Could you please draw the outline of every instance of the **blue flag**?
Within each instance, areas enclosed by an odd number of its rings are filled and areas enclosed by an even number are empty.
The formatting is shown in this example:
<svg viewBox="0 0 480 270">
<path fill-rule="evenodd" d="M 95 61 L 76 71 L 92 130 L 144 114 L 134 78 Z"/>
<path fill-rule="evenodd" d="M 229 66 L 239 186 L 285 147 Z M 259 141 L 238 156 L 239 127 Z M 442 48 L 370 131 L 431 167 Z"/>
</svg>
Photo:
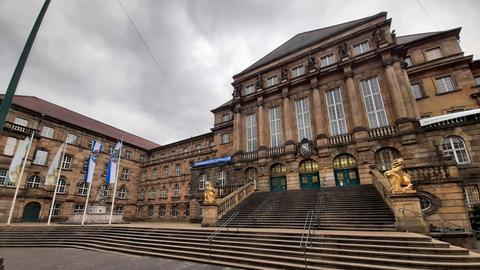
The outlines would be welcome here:
<svg viewBox="0 0 480 270">
<path fill-rule="evenodd" d="M 102 144 L 96 141 L 94 141 L 93 146 L 91 150 L 90 156 L 88 162 L 88 167 L 87 172 L 85 176 L 84 181 L 89 183 L 92 181 L 95 167 L 97 159 L 97 157 L 102 150 L 103 146 Z"/>
<path fill-rule="evenodd" d="M 107 172 L 106 177 L 106 184 L 115 183 L 117 178 L 118 171 L 117 170 L 119 160 L 122 150 L 122 146 L 123 148 L 122 142 L 117 142 L 116 146 L 110 154 L 110 158 L 108 162 Z"/>
</svg>

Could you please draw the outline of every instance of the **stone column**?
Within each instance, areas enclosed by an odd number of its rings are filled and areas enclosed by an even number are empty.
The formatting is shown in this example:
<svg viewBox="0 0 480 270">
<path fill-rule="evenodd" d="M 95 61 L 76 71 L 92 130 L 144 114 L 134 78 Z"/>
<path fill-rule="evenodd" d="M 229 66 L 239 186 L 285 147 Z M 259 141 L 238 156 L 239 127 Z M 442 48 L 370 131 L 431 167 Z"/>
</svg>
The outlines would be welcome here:
<svg viewBox="0 0 480 270">
<path fill-rule="evenodd" d="M 321 99 L 320 95 L 320 91 L 318 88 L 314 88 L 312 93 L 314 110 L 315 116 L 314 114 L 316 129 L 316 135 L 324 135 L 327 133 L 326 122 L 325 116 L 327 113 L 324 107 L 324 104 Z"/>
<path fill-rule="evenodd" d="M 420 119 L 420 115 L 416 102 L 415 98 L 411 90 L 411 83 L 408 77 L 408 75 L 405 69 L 401 67 L 400 63 L 395 63 L 394 67 L 397 73 L 397 77 L 404 97 L 405 103 L 407 106 L 407 111 L 408 117 L 416 119 Z"/>
<path fill-rule="evenodd" d="M 233 131 L 234 135 L 234 152 L 237 152 L 241 150 L 241 133 L 242 135 L 241 127 L 242 113 L 241 115 L 240 105 L 237 105 L 234 111 L 234 127 Z"/>
<path fill-rule="evenodd" d="M 288 89 L 284 88 L 282 92 L 283 104 L 283 112 L 284 116 L 283 121 L 285 133 L 285 142 L 294 141 L 293 136 L 293 126 L 291 120 L 290 122 L 291 114 L 291 107 L 290 100 L 288 96 Z"/>
<path fill-rule="evenodd" d="M 390 89 L 391 97 L 396 119 L 394 120 L 398 120 L 407 118 L 407 112 L 405 106 L 405 105 L 397 78 L 393 67 L 392 64 L 388 64 L 385 69 L 386 77 L 387 79 L 387 83 Z"/>
<path fill-rule="evenodd" d="M 264 113 L 263 99 L 260 96 L 257 100 L 257 108 L 258 122 L 257 126 L 258 134 L 258 144 L 259 148 L 266 146 L 266 142 L 264 134 L 265 134 Z"/>
<path fill-rule="evenodd" d="M 361 103 L 362 96 L 360 92 L 356 89 L 353 78 L 353 74 L 347 74 L 346 83 L 346 88 L 348 96 L 350 106 L 351 116 L 353 127 L 353 131 L 365 129 L 365 122 L 363 116 L 364 115 L 363 110 Z"/>
</svg>

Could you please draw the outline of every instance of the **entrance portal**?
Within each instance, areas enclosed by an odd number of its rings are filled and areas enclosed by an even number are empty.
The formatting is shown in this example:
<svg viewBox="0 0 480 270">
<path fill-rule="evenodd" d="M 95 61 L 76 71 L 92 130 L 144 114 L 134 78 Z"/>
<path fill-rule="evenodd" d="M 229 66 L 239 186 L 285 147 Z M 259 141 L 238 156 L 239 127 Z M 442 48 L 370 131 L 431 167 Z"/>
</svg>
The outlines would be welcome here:
<svg viewBox="0 0 480 270">
<path fill-rule="evenodd" d="M 338 156 L 334 160 L 334 170 L 336 186 L 340 186 L 359 185 L 360 181 L 358 173 L 357 163 L 354 157 L 348 154 L 343 154 Z"/>
<path fill-rule="evenodd" d="M 318 171 L 318 164 L 313 160 L 309 159 L 302 162 L 301 163 L 299 168 L 300 178 L 300 185 L 301 189 L 316 189 L 320 188 L 320 179 Z"/>
<path fill-rule="evenodd" d="M 39 220 L 39 218 L 41 206 L 38 202 L 29 202 L 24 208 L 22 219 L 23 222 L 38 222 Z"/>
<path fill-rule="evenodd" d="M 270 174 L 270 190 L 273 191 L 286 191 L 287 189 L 286 176 L 286 169 L 284 165 L 282 164 L 275 164 L 271 167 Z"/>
</svg>

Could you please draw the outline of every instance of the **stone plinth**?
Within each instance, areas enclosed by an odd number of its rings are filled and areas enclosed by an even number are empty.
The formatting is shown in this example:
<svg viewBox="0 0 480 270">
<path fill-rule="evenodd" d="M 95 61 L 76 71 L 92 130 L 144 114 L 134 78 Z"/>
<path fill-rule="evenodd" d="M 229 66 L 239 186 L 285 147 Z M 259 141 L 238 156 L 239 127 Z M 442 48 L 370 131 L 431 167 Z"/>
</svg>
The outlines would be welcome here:
<svg viewBox="0 0 480 270">
<path fill-rule="evenodd" d="M 203 215 L 202 223 L 202 227 L 206 227 L 215 226 L 218 220 L 218 206 L 214 203 L 205 203 L 203 207 L 203 211 L 202 215 Z"/>
<path fill-rule="evenodd" d="M 106 213 L 107 207 L 104 205 L 92 205 L 87 208 L 87 213 L 90 214 L 104 214 Z"/>
<path fill-rule="evenodd" d="M 400 231 L 407 231 L 411 232 L 424 233 L 424 234 L 429 232 L 429 228 L 423 217 L 418 194 L 415 192 L 408 193 L 401 193 L 391 194 L 387 197 L 390 203 L 389 203 L 394 213 L 396 221 L 395 224 L 396 229 Z"/>
<path fill-rule="evenodd" d="M 107 213 L 107 205 L 97 204 L 98 205 L 93 205 L 88 207 L 87 212 L 85 216 L 85 224 L 108 224 L 110 219 L 110 212 Z M 66 223 L 81 223 L 83 218 L 83 213 L 79 213 L 71 215 Z M 112 214 L 112 223 L 123 223 L 123 214 Z"/>
</svg>

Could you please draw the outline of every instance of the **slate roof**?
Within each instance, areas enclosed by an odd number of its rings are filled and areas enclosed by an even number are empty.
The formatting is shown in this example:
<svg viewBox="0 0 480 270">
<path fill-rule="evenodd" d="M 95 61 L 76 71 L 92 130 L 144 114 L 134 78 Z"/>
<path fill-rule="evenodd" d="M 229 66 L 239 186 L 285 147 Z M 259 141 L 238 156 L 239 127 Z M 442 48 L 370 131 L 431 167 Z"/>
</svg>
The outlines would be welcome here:
<svg viewBox="0 0 480 270">
<path fill-rule="evenodd" d="M 119 140 L 123 138 L 125 142 L 147 150 L 154 148 L 161 146 L 160 145 L 148 140 L 132 134 L 109 125 L 88 117 L 65 108 L 47 101 L 34 96 L 15 95 L 13 101 L 13 105 L 32 111 L 42 114 L 42 113 L 49 117 L 77 126 L 83 129 L 85 129 Z M 2 101 L 4 95 L 2 94 L 0 98 Z"/>
<path fill-rule="evenodd" d="M 336 25 L 318 29 L 297 34 L 293 37 L 253 64 L 241 72 L 234 76 L 234 77 L 248 72 L 254 69 L 283 57 L 300 49 L 321 41 L 360 25 L 379 17 L 386 16 L 387 12 L 380 12 L 380 13 L 367 17 L 351 21 Z"/>
<path fill-rule="evenodd" d="M 461 29 L 462 28 L 456 28 L 452 29 L 443 31 L 430 32 L 424 33 L 414 34 L 402 36 L 397 37 L 397 44 L 403 45 L 417 41 L 431 37 L 449 32 L 458 32 L 457 36 Z"/>
</svg>

